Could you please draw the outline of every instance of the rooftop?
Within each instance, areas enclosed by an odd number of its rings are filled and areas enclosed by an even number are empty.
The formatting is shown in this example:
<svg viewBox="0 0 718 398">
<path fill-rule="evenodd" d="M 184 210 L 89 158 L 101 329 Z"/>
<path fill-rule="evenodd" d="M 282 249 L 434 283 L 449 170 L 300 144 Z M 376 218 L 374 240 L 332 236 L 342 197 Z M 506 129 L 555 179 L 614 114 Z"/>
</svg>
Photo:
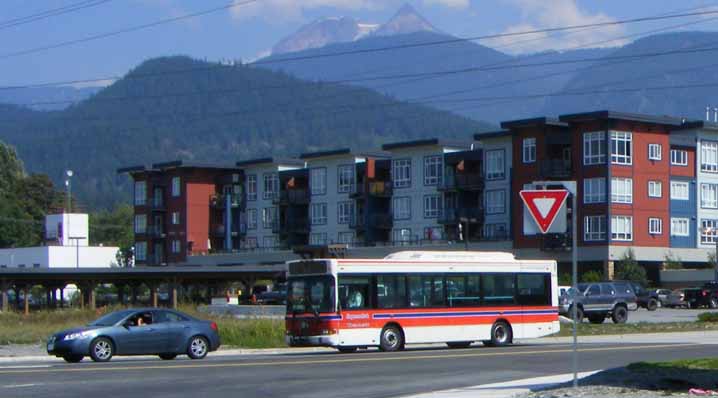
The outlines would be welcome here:
<svg viewBox="0 0 718 398">
<path fill-rule="evenodd" d="M 292 166 L 304 167 L 305 164 L 303 160 L 292 158 L 267 157 L 261 158 L 239 161 L 235 165 L 240 168 L 265 164 L 272 164 Z"/>
<path fill-rule="evenodd" d="M 413 148 L 411 147 L 431 146 L 453 147 L 462 148 L 470 148 L 471 144 L 470 142 L 457 140 L 434 138 L 424 139 L 418 140 L 384 144 L 381 149 L 388 151 L 398 149 Z"/>
<path fill-rule="evenodd" d="M 540 117 L 538 118 L 522 119 L 510 121 L 506 121 L 501 123 L 501 127 L 505 129 L 528 127 L 543 126 L 568 127 L 568 123 L 562 121 L 557 118 L 545 117 Z"/>
<path fill-rule="evenodd" d="M 576 122 L 598 120 L 621 120 L 645 123 L 658 124 L 670 126 L 682 126 L 685 120 L 685 119 L 676 117 L 639 114 L 603 110 L 599 111 L 561 115 L 558 120 L 565 122 Z"/>
<path fill-rule="evenodd" d="M 380 151 L 352 151 L 351 148 L 343 148 L 339 149 L 304 153 L 299 156 L 300 159 L 314 159 L 337 156 L 342 155 L 361 157 L 376 158 L 389 158 L 391 155 L 388 153 Z"/>
</svg>

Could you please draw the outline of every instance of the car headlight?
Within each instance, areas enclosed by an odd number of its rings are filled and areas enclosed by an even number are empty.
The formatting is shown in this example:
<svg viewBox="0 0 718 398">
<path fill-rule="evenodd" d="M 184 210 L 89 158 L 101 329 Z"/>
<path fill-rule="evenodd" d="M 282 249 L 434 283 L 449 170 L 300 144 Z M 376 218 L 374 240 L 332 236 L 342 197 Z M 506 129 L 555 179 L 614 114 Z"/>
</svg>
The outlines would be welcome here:
<svg viewBox="0 0 718 398">
<path fill-rule="evenodd" d="M 84 332 L 71 333 L 67 335 L 63 338 L 64 341 L 68 341 L 72 340 L 81 339 L 93 336 L 93 332 L 89 331 L 82 331 Z"/>
</svg>

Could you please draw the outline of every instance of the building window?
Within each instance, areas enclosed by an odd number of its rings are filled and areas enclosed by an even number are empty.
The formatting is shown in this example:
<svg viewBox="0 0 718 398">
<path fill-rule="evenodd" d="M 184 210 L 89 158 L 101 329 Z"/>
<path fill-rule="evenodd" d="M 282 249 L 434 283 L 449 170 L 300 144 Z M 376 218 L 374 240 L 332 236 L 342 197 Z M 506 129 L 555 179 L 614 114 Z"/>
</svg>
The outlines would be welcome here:
<svg viewBox="0 0 718 398">
<path fill-rule="evenodd" d="M 262 209 L 262 220 L 263 228 L 267 229 L 271 229 L 277 221 L 277 207 L 270 207 Z"/>
<path fill-rule="evenodd" d="M 588 216 L 584 217 L 584 241 L 606 241 L 606 216 L 602 215 L 597 215 L 595 216 Z"/>
<path fill-rule="evenodd" d="M 244 248 L 247 249 L 256 249 L 258 246 L 258 242 L 257 237 L 247 237 L 244 243 Z"/>
<path fill-rule="evenodd" d="M 279 191 L 279 179 L 277 173 L 267 173 L 263 175 L 263 199 L 270 200 L 278 196 Z"/>
<path fill-rule="evenodd" d="M 672 149 L 671 152 L 671 163 L 672 165 L 683 166 L 687 166 L 688 164 L 688 153 L 686 150 L 682 150 Z"/>
<path fill-rule="evenodd" d="M 392 160 L 392 174 L 393 186 L 396 188 L 403 188 L 411 186 L 411 159 L 399 159 L 395 160 Z"/>
<path fill-rule="evenodd" d="M 343 202 L 339 202 L 337 207 L 338 211 L 337 222 L 339 224 L 349 224 L 354 212 L 354 203 L 350 201 Z"/>
<path fill-rule="evenodd" d="M 247 178 L 247 189 L 246 187 L 247 195 L 247 200 L 249 201 L 253 201 L 257 200 L 257 176 L 255 175 L 248 175 Z"/>
<path fill-rule="evenodd" d="M 181 182 L 180 177 L 177 176 L 172 178 L 171 189 L 171 195 L 174 197 L 179 197 L 181 194 Z"/>
<path fill-rule="evenodd" d="M 613 178 L 611 181 L 611 201 L 614 203 L 632 203 L 632 178 Z"/>
<path fill-rule="evenodd" d="M 355 235 L 354 232 L 339 232 L 338 237 L 338 242 L 342 244 L 346 244 L 350 245 L 354 243 L 355 239 Z"/>
<path fill-rule="evenodd" d="M 701 208 L 711 208 L 713 209 L 718 208 L 718 184 L 703 183 L 705 184 L 701 184 Z"/>
<path fill-rule="evenodd" d="M 440 195 L 428 195 L 424 197 L 424 218 L 437 218 L 439 215 L 441 198 Z"/>
<path fill-rule="evenodd" d="M 267 236 L 263 238 L 263 247 L 269 249 L 278 249 L 279 247 L 279 242 L 277 237 L 275 236 Z"/>
<path fill-rule="evenodd" d="M 613 164 L 628 165 L 632 165 L 632 133 L 628 132 L 611 131 L 611 161 Z"/>
<path fill-rule="evenodd" d="M 662 182 L 660 181 L 649 181 L 648 184 L 648 195 L 649 197 L 658 198 L 662 197 Z"/>
<path fill-rule="evenodd" d="M 505 213 L 505 190 L 488 190 L 485 194 L 485 204 L 486 214 L 501 214 Z"/>
<path fill-rule="evenodd" d="M 428 156 L 424 158 L 424 185 L 430 186 L 437 185 L 441 182 L 442 178 L 442 174 L 443 164 L 441 156 Z"/>
<path fill-rule="evenodd" d="M 425 227 L 424 230 L 423 239 L 431 241 L 434 240 L 443 240 L 444 238 L 444 233 L 443 228 L 439 227 Z"/>
<path fill-rule="evenodd" d="M 648 147 L 648 152 L 649 160 L 661 160 L 662 158 L 662 145 L 658 144 L 649 144 Z"/>
<path fill-rule="evenodd" d="M 411 219 L 411 197 L 395 197 L 392 201 L 392 212 L 394 220 L 406 220 Z"/>
<path fill-rule="evenodd" d="M 671 181 L 671 199 L 676 200 L 689 200 L 689 183 L 687 182 L 675 181 Z"/>
<path fill-rule="evenodd" d="M 138 261 L 143 262 L 147 260 L 147 242 L 135 242 L 135 253 L 134 251 L 135 260 Z"/>
<path fill-rule="evenodd" d="M 711 173 L 718 173 L 718 142 L 706 141 L 701 141 L 701 171 Z"/>
<path fill-rule="evenodd" d="M 715 244 L 718 234 L 718 220 L 714 219 L 705 219 L 700 221 L 702 226 L 701 231 L 701 244 Z"/>
<path fill-rule="evenodd" d="M 142 234 L 146 233 L 147 229 L 147 216 L 144 214 L 137 214 L 139 215 L 135 215 L 134 224 L 134 232 L 137 234 Z"/>
<path fill-rule="evenodd" d="M 323 225 L 327 224 L 327 203 L 315 203 L 311 205 L 311 225 Z"/>
<path fill-rule="evenodd" d="M 326 245 L 327 243 L 327 234 L 325 233 L 311 233 L 309 239 L 309 244 L 312 245 Z"/>
<path fill-rule="evenodd" d="M 400 244 L 402 243 L 411 242 L 412 240 L 411 229 L 407 228 L 401 228 L 397 229 L 392 230 L 392 240 L 396 245 L 396 243 Z"/>
<path fill-rule="evenodd" d="M 142 206 L 146 204 L 147 200 L 147 186 L 145 181 L 136 181 L 134 185 L 134 204 L 137 206 Z"/>
<path fill-rule="evenodd" d="M 583 134 L 583 141 L 584 165 L 588 165 L 605 164 L 606 160 L 606 141 L 604 132 L 589 132 Z"/>
<path fill-rule="evenodd" d="M 177 254 L 181 253 L 181 241 L 179 240 L 172 240 L 171 243 L 171 251 L 173 254 Z"/>
<path fill-rule="evenodd" d="M 662 219 L 658 218 L 649 218 L 649 234 L 654 235 L 658 235 L 662 234 Z"/>
<path fill-rule="evenodd" d="M 613 216 L 611 219 L 611 239 L 615 241 L 632 241 L 632 216 Z"/>
<path fill-rule="evenodd" d="M 346 193 L 351 191 L 351 188 L 354 183 L 354 165 L 343 165 L 338 167 L 338 193 Z"/>
<path fill-rule="evenodd" d="M 489 180 L 496 180 L 505 178 L 505 153 L 503 149 L 495 150 L 486 151 L 486 163 L 485 161 L 486 179 Z"/>
<path fill-rule="evenodd" d="M 257 209 L 248 209 L 247 212 L 247 228 L 250 229 L 256 229 L 257 227 Z"/>
<path fill-rule="evenodd" d="M 311 195 L 322 195 L 326 194 L 327 184 L 327 169 L 323 167 L 321 168 L 316 168 L 310 169 L 310 187 Z"/>
<path fill-rule="evenodd" d="M 180 213 L 178 212 L 172 212 L 171 215 L 171 221 L 173 225 L 179 225 L 180 223 Z"/>
<path fill-rule="evenodd" d="M 484 238 L 491 240 L 492 239 L 504 239 L 508 237 L 507 229 L 507 225 L 504 223 L 494 223 L 492 224 L 486 224 L 483 231 Z"/>
<path fill-rule="evenodd" d="M 532 163 L 536 161 L 536 138 L 524 138 L 522 142 L 522 149 L 523 163 Z"/>
<path fill-rule="evenodd" d="M 606 200 L 606 178 L 590 178 L 588 179 L 584 179 L 584 204 L 600 203 L 604 203 Z"/>
<path fill-rule="evenodd" d="M 690 236 L 689 230 L 690 220 L 687 218 L 671 218 L 671 236 L 675 236 L 686 237 Z"/>
</svg>

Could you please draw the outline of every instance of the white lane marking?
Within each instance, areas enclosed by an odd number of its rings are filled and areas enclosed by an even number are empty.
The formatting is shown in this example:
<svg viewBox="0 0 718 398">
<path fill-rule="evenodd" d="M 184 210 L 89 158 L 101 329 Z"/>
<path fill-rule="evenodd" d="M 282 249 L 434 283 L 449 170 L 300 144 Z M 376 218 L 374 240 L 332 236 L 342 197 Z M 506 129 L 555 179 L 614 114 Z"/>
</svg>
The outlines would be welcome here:
<svg viewBox="0 0 718 398">
<path fill-rule="evenodd" d="M 44 383 L 32 383 L 30 384 L 24 384 L 6 385 L 2 387 L 4 388 L 24 388 L 38 386 L 42 385 Z"/>
<path fill-rule="evenodd" d="M 42 368 L 48 368 L 53 367 L 50 365 L 18 365 L 14 366 L 3 366 L 2 369 L 23 369 Z"/>
</svg>

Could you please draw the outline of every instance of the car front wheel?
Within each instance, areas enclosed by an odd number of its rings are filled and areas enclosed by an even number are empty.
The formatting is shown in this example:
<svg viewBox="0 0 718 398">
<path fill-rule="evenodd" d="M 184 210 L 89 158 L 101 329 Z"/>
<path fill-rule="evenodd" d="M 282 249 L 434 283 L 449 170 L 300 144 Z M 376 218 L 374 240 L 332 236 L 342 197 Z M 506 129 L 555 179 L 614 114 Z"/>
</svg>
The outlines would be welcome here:
<svg viewBox="0 0 718 398">
<path fill-rule="evenodd" d="M 615 324 L 621 324 L 626 323 L 628 316 L 628 312 L 625 306 L 616 306 L 612 314 L 612 319 Z"/>
<path fill-rule="evenodd" d="M 187 355 L 192 359 L 203 359 L 207 354 L 209 350 L 209 346 L 208 342 L 206 338 L 202 336 L 195 336 L 190 339 L 188 347 Z"/>
<path fill-rule="evenodd" d="M 93 361 L 98 362 L 105 362 L 109 361 L 112 357 L 114 353 L 114 348 L 112 343 L 108 338 L 101 337 L 94 340 L 90 345 L 90 356 Z"/>
</svg>

